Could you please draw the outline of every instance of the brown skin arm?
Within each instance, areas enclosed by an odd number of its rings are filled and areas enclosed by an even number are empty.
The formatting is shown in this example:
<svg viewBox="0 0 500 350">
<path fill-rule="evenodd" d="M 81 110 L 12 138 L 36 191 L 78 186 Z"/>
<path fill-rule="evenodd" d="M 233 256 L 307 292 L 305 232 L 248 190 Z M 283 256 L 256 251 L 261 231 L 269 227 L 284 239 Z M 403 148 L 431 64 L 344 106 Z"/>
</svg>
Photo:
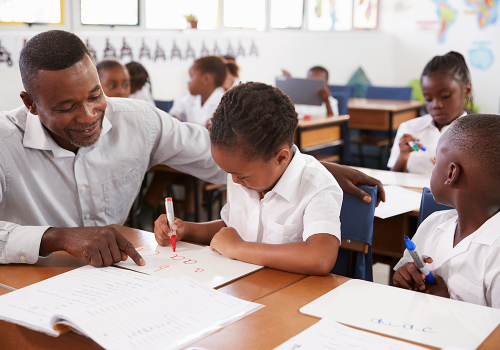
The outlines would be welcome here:
<svg viewBox="0 0 500 350">
<path fill-rule="evenodd" d="M 329 234 L 316 234 L 310 237 L 305 241 L 282 244 L 270 244 L 247 242 L 243 240 L 235 229 L 231 227 L 225 227 L 215 234 L 210 245 L 211 249 L 229 258 L 289 272 L 311 275 L 324 275 L 329 273 L 335 264 L 340 243 L 338 239 L 334 236 Z"/>
<path fill-rule="evenodd" d="M 143 259 L 130 242 L 118 232 L 115 228 L 109 227 L 78 227 L 76 228 L 49 228 L 42 237 L 39 254 L 42 255 L 56 251 L 65 251 L 71 255 L 78 257 L 85 257 L 88 263 L 93 266 L 108 266 L 127 259 L 129 255 L 137 265 L 144 265 L 145 263 Z"/>
<path fill-rule="evenodd" d="M 414 151 L 409 144 L 410 141 L 419 141 L 419 139 L 414 137 L 409 134 L 404 134 L 401 138 L 399 144 L 400 153 L 398 158 L 394 166 L 391 170 L 397 172 L 406 172 L 407 164 L 410 154 Z M 416 145 L 420 148 L 421 148 L 421 145 Z"/>
<path fill-rule="evenodd" d="M 327 109 L 327 116 L 330 117 L 334 116 L 334 114 L 329 100 L 330 92 L 325 86 L 325 88 L 316 90 L 316 93 L 321 99 L 324 102 Z"/>
<path fill-rule="evenodd" d="M 358 185 L 369 185 L 371 186 L 378 185 L 377 200 L 377 206 L 381 201 L 385 203 L 385 192 L 382 183 L 378 180 L 367 175 L 355 169 L 346 166 L 333 163 L 321 162 L 321 163 L 335 178 L 343 191 L 352 195 L 366 203 L 370 203 L 372 199 L 366 192 L 356 187 Z"/>
</svg>

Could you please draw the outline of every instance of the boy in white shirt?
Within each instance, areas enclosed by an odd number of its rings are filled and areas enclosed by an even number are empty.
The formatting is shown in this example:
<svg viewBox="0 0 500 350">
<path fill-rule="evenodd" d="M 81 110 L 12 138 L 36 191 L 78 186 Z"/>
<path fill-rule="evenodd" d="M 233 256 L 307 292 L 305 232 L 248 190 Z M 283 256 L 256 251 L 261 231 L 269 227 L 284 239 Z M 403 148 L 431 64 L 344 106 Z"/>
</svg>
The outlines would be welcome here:
<svg viewBox="0 0 500 350">
<path fill-rule="evenodd" d="M 435 278 L 436 285 L 425 285 L 422 275 L 407 252 L 397 265 L 393 281 L 395 286 L 496 308 L 500 308 L 500 135 L 500 116 L 476 114 L 457 119 L 441 137 L 438 144 L 436 162 L 431 179 L 431 189 L 436 202 L 452 206 L 455 210 L 435 212 L 421 224 L 413 240 L 420 252 L 430 256 L 425 258 Z"/>
<path fill-rule="evenodd" d="M 303 274 L 323 275 L 328 273 L 335 264 L 340 243 L 340 210 L 342 202 L 342 191 L 333 176 L 313 157 L 301 154 L 293 142 L 294 131 L 298 121 L 293 104 L 287 96 L 278 89 L 265 84 L 249 82 L 232 88 L 224 96 L 213 117 L 210 132 L 213 158 L 220 167 L 228 173 L 228 201 L 221 213 L 222 220 L 203 223 L 183 222 L 177 218 L 172 224 L 172 229 L 177 231 L 177 239 L 208 245 L 211 249 L 231 258 L 272 268 Z M 155 236 L 158 243 L 163 246 L 168 245 L 171 233 L 164 214 L 155 223 Z"/>
</svg>

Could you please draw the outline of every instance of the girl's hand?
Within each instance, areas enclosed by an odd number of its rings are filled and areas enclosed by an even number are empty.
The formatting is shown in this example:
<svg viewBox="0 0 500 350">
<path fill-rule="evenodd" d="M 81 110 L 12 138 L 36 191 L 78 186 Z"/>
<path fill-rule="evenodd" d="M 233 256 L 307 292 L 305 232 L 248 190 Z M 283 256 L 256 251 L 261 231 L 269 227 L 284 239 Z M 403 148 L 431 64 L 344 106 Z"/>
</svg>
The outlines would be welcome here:
<svg viewBox="0 0 500 350">
<path fill-rule="evenodd" d="M 217 232 L 213 237 L 210 244 L 211 251 L 217 252 L 231 259 L 236 259 L 235 253 L 238 246 L 245 242 L 234 228 L 230 227 L 224 227 Z"/>
<path fill-rule="evenodd" d="M 155 238 L 157 242 L 160 246 L 168 246 L 170 243 L 169 237 L 173 235 L 172 231 L 173 229 L 175 232 L 176 230 L 177 240 L 182 240 L 183 234 L 184 236 L 185 226 L 183 221 L 177 218 L 176 217 L 172 225 L 172 230 L 170 228 L 169 227 L 167 219 L 165 214 L 161 214 L 155 222 L 154 230 Z"/>
<path fill-rule="evenodd" d="M 404 134 L 401 138 L 399 143 L 400 153 L 403 154 L 409 154 L 414 151 L 412 147 L 409 144 L 410 141 L 420 141 L 420 139 L 416 138 L 409 134 Z M 420 150 L 421 146 L 417 145 Z"/>
</svg>

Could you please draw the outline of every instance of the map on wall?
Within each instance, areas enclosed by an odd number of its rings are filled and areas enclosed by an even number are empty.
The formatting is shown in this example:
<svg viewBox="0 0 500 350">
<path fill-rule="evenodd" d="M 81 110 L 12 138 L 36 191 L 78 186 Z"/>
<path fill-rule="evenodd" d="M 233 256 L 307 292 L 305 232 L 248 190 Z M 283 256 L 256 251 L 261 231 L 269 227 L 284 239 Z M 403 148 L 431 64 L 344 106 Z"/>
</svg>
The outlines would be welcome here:
<svg viewBox="0 0 500 350">
<path fill-rule="evenodd" d="M 464 0 L 468 6 L 477 11 L 477 20 L 480 28 L 484 28 L 491 25 L 495 24 L 497 22 L 498 14 L 499 0 Z"/>
<path fill-rule="evenodd" d="M 444 42 L 449 31 L 456 18 L 457 14 L 457 10 L 450 6 L 447 0 L 436 0 L 437 8 L 437 12 L 439 20 L 439 27 L 438 40 L 440 43 Z"/>
</svg>

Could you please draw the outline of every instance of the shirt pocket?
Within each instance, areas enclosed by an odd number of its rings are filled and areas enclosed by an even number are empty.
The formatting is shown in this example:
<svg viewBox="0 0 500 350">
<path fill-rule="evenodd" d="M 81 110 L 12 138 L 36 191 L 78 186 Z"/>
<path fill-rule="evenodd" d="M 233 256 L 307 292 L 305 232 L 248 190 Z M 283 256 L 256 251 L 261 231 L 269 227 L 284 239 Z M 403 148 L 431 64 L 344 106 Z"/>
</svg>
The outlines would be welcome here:
<svg viewBox="0 0 500 350">
<path fill-rule="evenodd" d="M 448 283 L 448 289 L 451 299 L 463 301 L 479 305 L 486 305 L 484 295 L 483 288 L 466 279 L 466 278 L 458 274 L 455 274 L 449 278 Z"/>
<path fill-rule="evenodd" d="M 125 222 L 129 211 L 141 186 L 141 180 L 144 174 L 141 166 L 136 163 L 134 168 L 123 175 L 117 178 L 109 180 L 103 183 L 103 191 L 105 208 L 105 212 L 107 224 L 121 224 Z"/>
<path fill-rule="evenodd" d="M 263 243 L 278 244 L 289 243 L 302 240 L 301 232 L 297 232 L 297 224 L 278 224 L 270 220 L 267 220 L 266 235 L 265 239 Z"/>
</svg>

